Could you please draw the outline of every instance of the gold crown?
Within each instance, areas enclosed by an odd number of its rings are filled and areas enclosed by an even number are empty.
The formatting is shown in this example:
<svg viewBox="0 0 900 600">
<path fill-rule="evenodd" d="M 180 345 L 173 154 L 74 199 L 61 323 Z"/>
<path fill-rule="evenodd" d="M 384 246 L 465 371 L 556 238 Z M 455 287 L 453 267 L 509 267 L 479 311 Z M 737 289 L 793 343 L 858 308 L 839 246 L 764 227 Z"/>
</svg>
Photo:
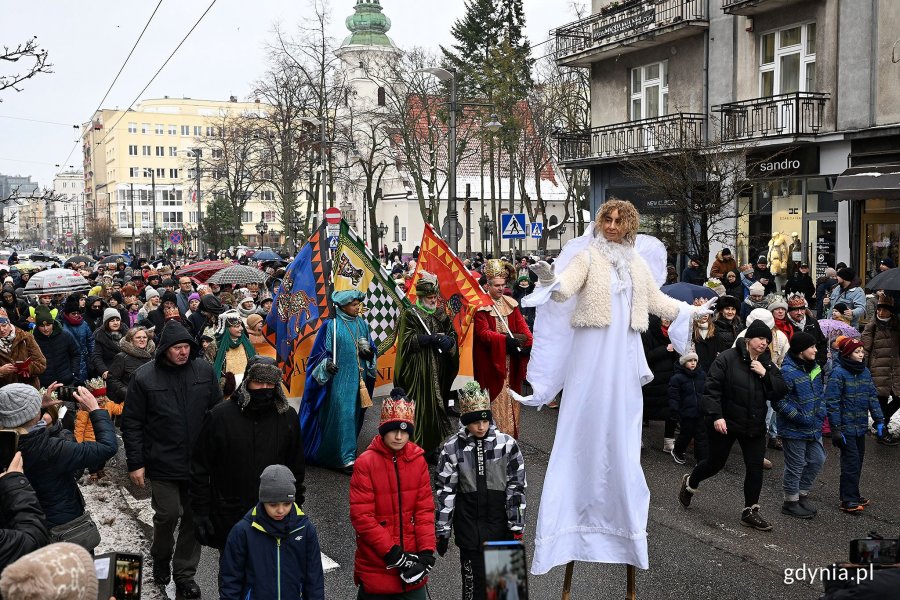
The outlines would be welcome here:
<svg viewBox="0 0 900 600">
<path fill-rule="evenodd" d="M 513 266 L 509 263 L 500 259 L 491 259 L 486 262 L 483 270 L 484 274 L 488 280 L 495 278 L 501 277 L 507 280 L 514 278 L 515 270 Z"/>
<path fill-rule="evenodd" d="M 414 423 L 415 407 L 414 402 L 401 397 L 396 399 L 388 397 L 384 399 L 382 406 L 381 415 L 379 426 L 389 422 L 403 422 Z"/>
<path fill-rule="evenodd" d="M 459 411 L 461 415 L 491 410 L 491 401 L 487 390 L 483 390 L 477 382 L 467 382 L 464 387 L 458 391 Z"/>
</svg>

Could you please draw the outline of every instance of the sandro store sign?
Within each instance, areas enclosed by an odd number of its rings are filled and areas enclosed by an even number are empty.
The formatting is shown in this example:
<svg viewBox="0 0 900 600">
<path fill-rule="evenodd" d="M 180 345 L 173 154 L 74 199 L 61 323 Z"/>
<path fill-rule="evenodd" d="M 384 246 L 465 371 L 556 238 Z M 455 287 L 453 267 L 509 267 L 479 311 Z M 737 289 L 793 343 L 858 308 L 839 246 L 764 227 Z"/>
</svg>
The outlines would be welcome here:
<svg viewBox="0 0 900 600">
<path fill-rule="evenodd" d="M 800 175 L 813 175 L 819 173 L 819 150 L 817 146 L 808 145 L 780 150 L 773 150 L 759 151 L 748 155 L 748 175 L 752 178 L 786 177 Z"/>
</svg>

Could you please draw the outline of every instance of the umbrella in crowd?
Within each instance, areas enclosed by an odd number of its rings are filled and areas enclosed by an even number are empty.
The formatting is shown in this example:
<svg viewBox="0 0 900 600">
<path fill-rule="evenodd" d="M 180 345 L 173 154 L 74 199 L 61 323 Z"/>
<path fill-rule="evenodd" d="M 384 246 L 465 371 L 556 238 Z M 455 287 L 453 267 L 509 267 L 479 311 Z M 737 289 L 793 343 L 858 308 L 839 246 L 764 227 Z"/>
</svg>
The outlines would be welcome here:
<svg viewBox="0 0 900 600">
<path fill-rule="evenodd" d="M 95 261 L 92 257 L 85 255 L 75 255 L 66 259 L 65 262 L 66 265 L 73 264 L 77 264 L 82 262 L 89 266 L 93 264 Z"/>
<path fill-rule="evenodd" d="M 831 338 L 833 333 L 835 335 L 842 335 L 855 338 L 859 338 L 861 334 L 858 330 L 852 327 L 848 324 L 836 319 L 820 319 L 818 323 L 823 333 L 826 337 Z"/>
<path fill-rule="evenodd" d="M 32 272 L 38 271 L 46 267 L 43 265 L 36 264 L 30 261 L 24 261 L 11 266 L 10 269 L 11 270 L 15 269 L 21 272 Z"/>
<path fill-rule="evenodd" d="M 249 283 L 265 283 L 267 277 L 265 273 L 253 267 L 237 264 L 227 267 L 217 272 L 210 277 L 206 282 L 221 285 L 226 284 L 239 285 Z"/>
<path fill-rule="evenodd" d="M 91 284 L 80 274 L 70 269 L 56 268 L 36 273 L 28 282 L 24 290 L 24 295 L 63 294 L 67 294 L 78 291 L 85 291 L 91 289 Z"/>
<path fill-rule="evenodd" d="M 130 263 L 130 259 L 120 254 L 111 254 L 101 259 L 98 263 L 98 265 L 113 265 L 119 262 Z"/>
<path fill-rule="evenodd" d="M 190 264 L 183 267 L 177 271 L 177 276 L 187 276 L 199 283 L 204 283 L 215 273 L 234 264 L 230 261 L 208 260 Z"/>
<path fill-rule="evenodd" d="M 283 258 L 272 250 L 265 250 L 258 252 L 254 253 L 250 258 L 250 260 L 261 262 L 274 261 L 278 261 L 285 262 Z"/>
<path fill-rule="evenodd" d="M 871 290 L 900 291 L 900 268 L 892 268 L 880 273 L 866 283 L 865 288 Z"/>
<path fill-rule="evenodd" d="M 662 292 L 671 297 L 689 304 L 692 304 L 695 299 L 706 299 L 717 298 L 718 294 L 710 287 L 681 282 L 663 286 L 660 288 Z"/>
</svg>

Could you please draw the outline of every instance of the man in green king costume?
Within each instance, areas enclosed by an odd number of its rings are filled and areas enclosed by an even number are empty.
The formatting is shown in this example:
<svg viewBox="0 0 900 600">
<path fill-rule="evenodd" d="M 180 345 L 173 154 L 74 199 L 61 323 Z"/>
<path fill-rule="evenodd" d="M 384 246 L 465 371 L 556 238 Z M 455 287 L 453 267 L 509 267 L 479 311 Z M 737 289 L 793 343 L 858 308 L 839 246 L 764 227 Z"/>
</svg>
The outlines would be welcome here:
<svg viewBox="0 0 900 600">
<path fill-rule="evenodd" d="M 395 385 L 406 390 L 409 398 L 416 402 L 414 442 L 424 449 L 429 463 L 435 463 L 440 446 L 454 430 L 447 415 L 446 407 L 451 387 L 459 368 L 459 352 L 456 332 L 449 316 L 438 304 L 439 287 L 437 277 L 422 270 L 416 285 L 417 304 L 401 313 L 395 367 Z"/>
</svg>

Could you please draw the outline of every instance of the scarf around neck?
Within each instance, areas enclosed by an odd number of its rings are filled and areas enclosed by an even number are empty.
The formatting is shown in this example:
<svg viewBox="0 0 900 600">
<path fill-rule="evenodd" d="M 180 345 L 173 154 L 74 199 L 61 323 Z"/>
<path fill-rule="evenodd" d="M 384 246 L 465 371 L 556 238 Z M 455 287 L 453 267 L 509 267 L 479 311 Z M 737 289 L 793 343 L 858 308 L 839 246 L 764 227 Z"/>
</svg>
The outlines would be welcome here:
<svg viewBox="0 0 900 600">
<path fill-rule="evenodd" d="M 16 328 L 13 326 L 9 335 L 0 338 L 0 351 L 8 354 L 10 352 L 11 348 L 16 336 Z"/>
<path fill-rule="evenodd" d="M 865 369 L 865 363 L 860 361 L 856 361 L 846 357 L 840 354 L 839 358 L 841 366 L 842 366 L 851 373 L 855 375 L 861 374 Z"/>
<path fill-rule="evenodd" d="M 618 283 L 615 291 L 620 293 L 626 290 L 631 279 L 630 272 L 631 263 L 635 254 L 634 248 L 630 245 L 623 243 L 618 243 L 610 242 L 601 234 L 593 239 L 592 243 L 599 253 L 611 263 L 618 277 Z"/>
<path fill-rule="evenodd" d="M 227 329 L 218 341 L 218 347 L 214 363 L 214 367 L 217 378 L 222 376 L 224 363 L 227 352 L 240 346 L 244 346 L 243 347 L 248 359 L 256 355 L 255 349 L 243 331 L 237 340 L 232 339 Z"/>
</svg>

